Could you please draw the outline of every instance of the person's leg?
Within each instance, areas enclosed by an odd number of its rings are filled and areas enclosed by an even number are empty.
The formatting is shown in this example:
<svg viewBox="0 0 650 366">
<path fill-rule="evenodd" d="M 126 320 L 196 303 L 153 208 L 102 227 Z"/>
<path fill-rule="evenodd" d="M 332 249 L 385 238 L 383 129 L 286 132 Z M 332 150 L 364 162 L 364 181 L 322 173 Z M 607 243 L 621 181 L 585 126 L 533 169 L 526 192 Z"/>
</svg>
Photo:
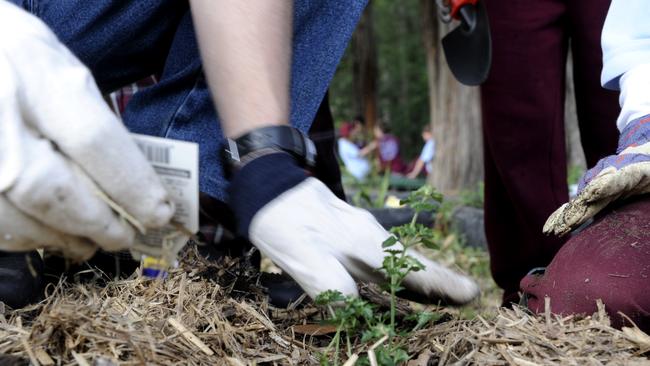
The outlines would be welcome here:
<svg viewBox="0 0 650 366">
<path fill-rule="evenodd" d="M 620 111 L 618 100 L 618 93 L 602 88 L 600 84 L 600 76 L 602 68 L 601 32 L 611 0 L 579 0 L 568 2 L 572 53 L 576 103 L 582 145 L 584 150 L 588 167 L 592 167 L 602 158 L 616 152 L 618 138 L 618 131 L 616 127 L 616 120 Z"/>
<path fill-rule="evenodd" d="M 330 108 L 328 95 L 326 94 L 319 108 L 309 131 L 309 135 L 315 145 L 317 152 L 316 165 L 313 173 L 316 178 L 320 180 L 340 199 L 346 200 L 345 194 L 341 179 L 341 174 L 337 158 L 335 153 L 336 141 L 336 137 L 334 129 L 334 123 Z"/>
<path fill-rule="evenodd" d="M 602 300 L 614 326 L 619 327 L 625 324 L 629 325 L 619 311 L 630 317 L 642 330 L 650 331 L 650 293 L 647 286 L 650 275 L 650 197 L 646 196 L 615 207 L 600 215 L 593 224 L 571 238 L 558 253 L 542 275 L 528 275 L 521 283 L 521 287 L 526 295 L 528 308 L 537 313 L 545 311 L 545 297 L 550 297 L 551 312 L 558 314 L 585 314 L 590 315 L 597 310 L 596 299 Z"/>
<path fill-rule="evenodd" d="M 491 73 L 481 89 L 485 158 L 485 226 L 491 260 L 491 271 L 496 282 L 504 291 L 504 304 L 518 301 L 519 282 L 531 268 L 548 265 L 564 240 L 543 235 L 542 228 L 547 217 L 568 198 L 565 163 L 564 120 L 564 86 L 567 43 L 563 21 L 566 9 L 563 0 L 542 0 L 530 2 L 514 2 L 502 0 L 487 0 L 486 4 L 491 23 L 493 42 L 493 61 Z"/>
</svg>

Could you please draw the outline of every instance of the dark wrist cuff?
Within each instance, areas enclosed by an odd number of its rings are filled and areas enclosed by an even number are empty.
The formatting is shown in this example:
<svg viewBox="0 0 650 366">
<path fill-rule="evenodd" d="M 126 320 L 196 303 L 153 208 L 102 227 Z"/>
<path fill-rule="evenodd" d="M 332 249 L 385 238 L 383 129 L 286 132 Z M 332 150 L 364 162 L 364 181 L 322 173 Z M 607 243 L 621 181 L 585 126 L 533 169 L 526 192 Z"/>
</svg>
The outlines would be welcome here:
<svg viewBox="0 0 650 366">
<path fill-rule="evenodd" d="M 307 178 L 307 172 L 298 165 L 293 157 L 287 153 L 280 152 L 262 156 L 252 160 L 233 174 L 229 190 L 229 204 L 236 217 L 238 234 L 244 237 L 248 237 L 248 230 L 251 222 L 256 213 L 266 205 L 283 193 L 299 184 Z"/>
<path fill-rule="evenodd" d="M 233 175 L 236 171 L 241 169 L 250 162 L 260 157 L 278 152 L 285 152 L 295 159 L 299 166 L 309 170 L 315 165 L 316 151 L 314 144 L 307 136 L 295 128 L 287 125 L 281 125 L 279 126 L 270 126 L 256 129 L 242 136 L 235 139 L 228 139 L 226 145 L 223 150 L 223 155 L 226 171 L 229 177 Z"/>
</svg>

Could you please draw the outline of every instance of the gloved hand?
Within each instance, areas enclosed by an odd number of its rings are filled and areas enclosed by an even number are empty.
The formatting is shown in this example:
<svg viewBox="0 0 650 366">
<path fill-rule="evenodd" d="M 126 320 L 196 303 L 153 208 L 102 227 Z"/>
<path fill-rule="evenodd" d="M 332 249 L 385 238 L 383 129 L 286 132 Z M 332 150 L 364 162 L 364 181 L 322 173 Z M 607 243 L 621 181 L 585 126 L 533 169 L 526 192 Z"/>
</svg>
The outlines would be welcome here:
<svg viewBox="0 0 650 366">
<path fill-rule="evenodd" d="M 618 122 L 619 128 L 623 127 L 620 135 L 618 147 L 616 154 L 603 158 L 591 169 L 586 172 L 579 182 L 578 195 L 569 202 L 564 204 L 549 217 L 543 229 L 545 233 L 550 234 L 564 235 L 591 218 L 612 202 L 621 199 L 650 192 L 650 95 L 647 90 L 650 83 L 650 65 L 641 65 L 625 73 L 621 80 L 621 98 L 622 111 Z"/>
<path fill-rule="evenodd" d="M 160 181 L 121 123 L 105 104 L 88 70 L 57 39 L 41 21 L 7 2 L 0 1 L 0 250 L 21 251 L 44 247 L 62 251 L 64 255 L 79 260 L 88 258 L 99 247 L 109 250 L 117 250 L 131 245 L 135 234 L 134 229 L 114 212 L 97 194 L 98 188 L 129 213 L 145 227 L 161 226 L 169 221 L 174 209 Z"/>
<path fill-rule="evenodd" d="M 385 281 L 384 276 L 377 269 L 381 267 L 385 254 L 381 244 L 390 236 L 368 211 L 353 207 L 338 198 L 321 182 L 314 178 L 305 178 L 304 172 L 298 168 L 288 154 L 281 153 L 258 158 L 247 165 L 235 176 L 231 185 L 231 205 L 239 221 L 240 233 L 247 235 L 252 243 L 265 255 L 297 281 L 309 296 L 313 298 L 327 290 L 337 290 L 346 295 L 357 295 L 356 280 L 380 283 Z M 409 291 L 433 301 L 441 299 L 451 304 L 461 304 L 469 302 L 480 294 L 477 285 L 469 278 L 448 269 L 426 258 L 412 249 L 407 252 L 427 267 L 421 271 L 411 273 L 405 278 L 404 285 Z"/>
<path fill-rule="evenodd" d="M 323 183 L 314 178 L 309 178 L 267 205 L 258 212 L 251 223 L 249 234 L 252 242 L 275 263 L 290 274 L 312 298 L 328 289 L 338 290 L 347 295 L 357 295 L 356 280 L 379 283 L 384 281 L 382 274 L 377 269 L 381 267 L 385 254 L 381 245 L 390 235 L 369 212 L 351 206 L 333 195 Z M 456 304 L 467 303 L 478 295 L 479 289 L 473 281 L 442 266 L 409 249 L 408 253 L 426 266 L 425 270 L 411 273 L 405 279 L 404 286 L 408 289 L 431 299 L 443 299 Z M 394 249 L 400 249 L 399 243 Z"/>
</svg>

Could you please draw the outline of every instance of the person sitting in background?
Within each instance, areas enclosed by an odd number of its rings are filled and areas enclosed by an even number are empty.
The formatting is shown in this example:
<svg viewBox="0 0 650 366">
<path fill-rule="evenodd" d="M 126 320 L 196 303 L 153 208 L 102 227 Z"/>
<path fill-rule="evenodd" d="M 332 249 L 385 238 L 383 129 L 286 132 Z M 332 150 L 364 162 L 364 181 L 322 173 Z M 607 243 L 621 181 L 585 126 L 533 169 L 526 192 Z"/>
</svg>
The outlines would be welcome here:
<svg viewBox="0 0 650 366">
<path fill-rule="evenodd" d="M 401 174 L 405 172 L 406 167 L 400 155 L 400 145 L 397 137 L 389 133 L 390 132 L 385 126 L 378 122 L 373 128 L 374 140 L 361 150 L 361 156 L 367 156 L 375 150 L 378 150 L 379 170 L 382 172 L 388 170 L 393 173 Z"/>
<path fill-rule="evenodd" d="M 361 153 L 361 149 L 353 141 L 362 132 L 362 123 L 356 119 L 353 123 L 348 122 L 344 122 L 340 128 L 338 143 L 338 153 L 339 157 L 343 163 L 346 170 L 355 178 L 359 180 L 364 180 L 372 168 L 369 162 Z"/>
<path fill-rule="evenodd" d="M 417 178 L 424 169 L 427 175 L 431 173 L 432 169 L 432 165 L 433 159 L 435 155 L 435 141 L 432 134 L 431 127 L 427 125 L 422 131 L 422 139 L 424 140 L 425 144 L 412 170 L 407 175 L 408 178 L 413 179 Z"/>
</svg>

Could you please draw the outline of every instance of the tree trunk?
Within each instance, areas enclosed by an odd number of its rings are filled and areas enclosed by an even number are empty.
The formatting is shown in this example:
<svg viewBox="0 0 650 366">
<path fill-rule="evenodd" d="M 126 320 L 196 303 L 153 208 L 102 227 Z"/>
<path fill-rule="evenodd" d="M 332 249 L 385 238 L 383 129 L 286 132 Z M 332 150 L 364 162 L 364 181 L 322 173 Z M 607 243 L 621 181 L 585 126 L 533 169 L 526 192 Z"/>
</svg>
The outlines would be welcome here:
<svg viewBox="0 0 650 366">
<path fill-rule="evenodd" d="M 441 191 L 452 194 L 464 189 L 474 189 L 483 176 L 481 117 L 480 113 L 479 92 L 478 87 L 467 87 L 457 82 L 449 70 L 441 46 L 440 40 L 451 28 L 439 20 L 434 0 L 420 0 L 423 18 L 423 36 L 426 50 L 431 122 L 434 138 L 436 142 L 436 153 L 433 163 L 433 170 L 428 179 L 429 183 Z"/>
<path fill-rule="evenodd" d="M 566 79 L 565 119 L 565 129 L 567 145 L 567 167 L 571 169 L 578 169 L 585 170 L 586 166 L 586 159 L 582 148 L 579 129 L 578 125 L 575 98 L 575 90 L 573 80 L 573 69 L 571 56 L 567 62 Z"/>
<path fill-rule="evenodd" d="M 405 2 L 398 2 L 396 5 L 396 14 L 399 21 L 395 29 L 400 38 L 406 41 L 397 44 L 399 57 L 398 59 L 399 79 L 399 92 L 398 102 L 403 111 L 402 117 L 404 121 L 413 121 L 410 111 L 410 80 L 408 72 L 409 62 L 409 51 L 407 47 L 406 39 L 413 36 L 410 29 L 409 18 L 406 14 L 405 6 L 413 6 Z"/>
<path fill-rule="evenodd" d="M 361 18 L 353 35 L 352 44 L 352 50 L 354 59 L 353 66 L 353 80 L 355 92 L 356 106 L 359 113 L 363 115 L 366 121 L 366 127 L 371 129 L 377 118 L 377 58 L 375 44 L 376 43 L 373 26 L 372 4 L 370 0 Z"/>
</svg>

